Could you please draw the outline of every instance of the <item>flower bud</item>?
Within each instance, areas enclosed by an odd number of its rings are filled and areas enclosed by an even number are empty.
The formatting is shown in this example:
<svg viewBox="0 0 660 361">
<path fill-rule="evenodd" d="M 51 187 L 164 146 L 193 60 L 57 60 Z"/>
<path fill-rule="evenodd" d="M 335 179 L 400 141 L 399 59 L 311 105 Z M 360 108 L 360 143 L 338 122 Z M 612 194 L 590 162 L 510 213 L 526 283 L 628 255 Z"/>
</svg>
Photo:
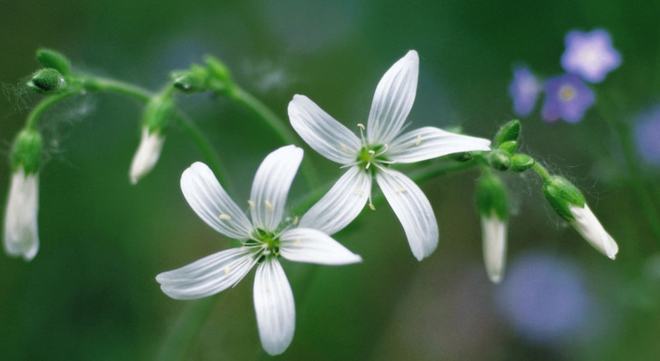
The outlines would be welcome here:
<svg viewBox="0 0 660 361">
<path fill-rule="evenodd" d="M 500 149 L 510 154 L 512 154 L 516 152 L 518 148 L 518 142 L 516 141 L 506 141 L 498 146 L 498 149 Z"/>
<path fill-rule="evenodd" d="M 174 106 L 170 91 L 151 98 L 144 111 L 142 132 L 140 144 L 133 158 L 129 172 L 129 178 L 132 184 L 137 184 L 138 181 L 152 170 L 156 164 L 160 156 L 165 139 L 163 135 L 172 117 L 174 110 Z"/>
<path fill-rule="evenodd" d="M 34 73 L 31 79 L 27 84 L 30 88 L 34 89 L 39 92 L 46 93 L 51 93 L 56 92 L 62 90 L 66 87 L 66 81 L 62 75 L 59 71 L 53 68 L 43 68 Z"/>
<path fill-rule="evenodd" d="M 188 93 L 202 92 L 208 90 L 208 74 L 207 69 L 198 65 L 194 65 L 188 70 L 176 71 L 171 74 L 173 85 L 179 90 Z"/>
<path fill-rule="evenodd" d="M 507 152 L 498 149 L 493 151 L 489 153 L 488 158 L 489 163 L 494 169 L 502 171 L 509 169 L 511 162 L 510 156 Z"/>
<path fill-rule="evenodd" d="M 37 224 L 38 204 L 38 173 L 41 161 L 42 141 L 41 134 L 37 130 L 25 129 L 17 135 L 12 148 L 10 158 L 12 173 L 9 193 L 5 212 L 3 242 L 6 253 L 12 256 L 21 257 L 28 261 L 34 258 L 39 248 L 39 244 Z"/>
<path fill-rule="evenodd" d="M 51 49 L 45 48 L 41 48 L 37 50 L 36 55 L 37 60 L 43 67 L 56 69 L 58 71 L 62 74 L 67 75 L 71 74 L 71 65 L 69 60 L 64 55 L 57 51 Z"/>
<path fill-rule="evenodd" d="M 517 141 L 521 131 L 521 125 L 519 121 L 514 119 L 504 124 L 497 132 L 493 140 L 494 147 L 498 147 L 505 142 L 512 141 Z"/>
<path fill-rule="evenodd" d="M 555 211 L 564 219 L 586 240 L 596 249 L 611 259 L 615 259 L 618 250 L 618 246 L 614 239 L 607 232 L 586 203 L 585 199 L 579 189 L 563 177 L 558 176 L 554 176 L 545 183 L 543 189 L 546 197 Z"/>
<path fill-rule="evenodd" d="M 533 158 L 526 154 L 519 153 L 515 154 L 511 157 L 511 169 L 516 172 L 521 172 L 525 171 L 533 166 L 535 162 Z"/>
<path fill-rule="evenodd" d="M 481 218 L 482 238 L 484 263 L 489 277 L 492 282 L 497 283 L 501 280 L 503 275 L 506 261 L 506 241 L 508 210 L 508 202 L 505 187 L 499 178 L 491 174 L 485 174 L 478 180 L 477 191 L 477 204 Z"/>
<path fill-rule="evenodd" d="M 457 153 L 454 153 L 450 155 L 451 158 L 455 160 L 460 162 L 464 162 L 469 161 L 473 159 L 473 157 L 472 153 L 468 152 L 461 152 Z"/>
</svg>

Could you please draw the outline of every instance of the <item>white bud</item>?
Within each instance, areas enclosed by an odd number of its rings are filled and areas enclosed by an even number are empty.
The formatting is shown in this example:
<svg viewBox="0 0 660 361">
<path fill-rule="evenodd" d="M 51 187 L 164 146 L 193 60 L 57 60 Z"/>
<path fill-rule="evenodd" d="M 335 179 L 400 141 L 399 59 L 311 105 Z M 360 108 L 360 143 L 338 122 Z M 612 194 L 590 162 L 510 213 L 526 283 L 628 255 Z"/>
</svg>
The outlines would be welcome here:
<svg viewBox="0 0 660 361">
<path fill-rule="evenodd" d="M 493 214 L 489 216 L 482 215 L 481 220 L 482 231 L 483 253 L 485 267 L 490 280 L 494 283 L 499 283 L 503 277 L 506 261 L 506 245 L 507 223 Z"/>
<path fill-rule="evenodd" d="M 129 177 L 132 184 L 136 184 L 140 179 L 153 169 L 159 159 L 165 138 L 156 132 L 150 132 L 147 128 L 143 128 L 142 133 L 141 142 L 133 158 L 130 170 Z"/>
<path fill-rule="evenodd" d="M 38 252 L 39 246 L 37 219 L 38 211 L 38 174 L 25 174 L 24 170 L 20 169 L 12 175 L 5 216 L 4 233 L 4 246 L 5 250 L 9 255 L 17 257 L 21 256 L 27 261 L 32 260 Z"/>
<path fill-rule="evenodd" d="M 584 207 L 574 206 L 570 206 L 569 209 L 573 216 L 574 220 L 570 222 L 577 232 L 595 248 L 602 253 L 611 259 L 615 259 L 616 255 L 618 252 L 618 246 L 615 241 L 607 232 L 585 202 Z"/>
</svg>

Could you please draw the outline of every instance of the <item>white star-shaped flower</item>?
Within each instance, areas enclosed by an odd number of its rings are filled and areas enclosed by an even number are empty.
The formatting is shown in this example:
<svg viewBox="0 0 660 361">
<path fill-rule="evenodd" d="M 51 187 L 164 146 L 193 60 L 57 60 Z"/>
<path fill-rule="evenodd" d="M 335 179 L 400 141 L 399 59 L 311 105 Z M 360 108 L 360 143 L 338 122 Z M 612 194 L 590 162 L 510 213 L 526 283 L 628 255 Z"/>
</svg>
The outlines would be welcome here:
<svg viewBox="0 0 660 361">
<path fill-rule="evenodd" d="M 237 284 L 253 267 L 257 267 L 254 285 L 254 303 L 260 338 L 264 349 L 272 356 L 284 352 L 292 340 L 295 326 L 295 309 L 292 291 L 279 261 L 281 257 L 291 261 L 329 265 L 341 265 L 360 262 L 361 258 L 347 249 L 329 236 L 328 232 L 312 227 L 298 225 L 284 216 L 286 199 L 292 182 L 303 157 L 302 149 L 292 146 L 285 146 L 269 154 L 261 164 L 255 176 L 249 202 L 249 218 L 223 189 L 212 172 L 205 164 L 197 162 L 184 171 L 181 178 L 181 189 L 191 208 L 210 226 L 223 235 L 240 241 L 242 245 L 237 248 L 226 250 L 210 255 L 181 268 L 159 274 L 156 278 L 165 294 L 175 299 L 195 299 L 213 295 Z"/>
<path fill-rule="evenodd" d="M 408 115 L 415 99 L 418 76 L 419 59 L 416 51 L 412 50 L 392 66 L 381 79 L 376 89 L 366 128 L 360 123 L 360 138 L 324 111 L 306 96 L 295 95 L 289 104 L 288 112 L 292 126 L 311 148 L 330 160 L 349 168 L 325 196 L 301 218 L 301 226 L 317 228 L 331 233 L 346 226 L 360 213 L 371 194 L 372 179 L 375 179 L 403 227 L 413 254 L 419 261 L 435 251 L 439 235 L 436 219 L 430 203 L 419 187 L 408 177 L 389 166 L 399 163 L 413 163 L 460 152 L 490 150 L 490 140 L 452 133 L 433 127 L 425 127 L 402 133 Z"/>
</svg>

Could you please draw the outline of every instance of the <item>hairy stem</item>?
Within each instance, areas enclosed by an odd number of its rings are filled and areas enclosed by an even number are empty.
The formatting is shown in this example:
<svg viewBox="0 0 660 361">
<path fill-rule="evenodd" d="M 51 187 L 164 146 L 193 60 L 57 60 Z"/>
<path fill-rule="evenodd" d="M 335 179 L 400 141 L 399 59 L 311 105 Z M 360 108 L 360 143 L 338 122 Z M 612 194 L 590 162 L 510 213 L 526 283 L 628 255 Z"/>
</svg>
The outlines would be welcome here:
<svg viewBox="0 0 660 361">
<path fill-rule="evenodd" d="M 64 100 L 65 99 L 77 94 L 80 92 L 74 91 L 68 91 L 48 96 L 42 99 L 32 110 L 28 115 L 26 122 L 26 129 L 36 129 L 41 118 L 45 111 Z"/>
</svg>

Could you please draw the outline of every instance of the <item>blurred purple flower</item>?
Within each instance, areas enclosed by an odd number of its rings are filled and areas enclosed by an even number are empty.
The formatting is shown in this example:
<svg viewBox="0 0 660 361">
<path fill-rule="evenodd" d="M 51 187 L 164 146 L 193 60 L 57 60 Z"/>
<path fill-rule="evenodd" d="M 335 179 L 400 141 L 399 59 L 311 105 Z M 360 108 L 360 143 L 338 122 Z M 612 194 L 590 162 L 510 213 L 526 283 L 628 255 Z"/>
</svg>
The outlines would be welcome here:
<svg viewBox="0 0 660 361">
<path fill-rule="evenodd" d="M 566 35 L 565 42 L 566 49 L 561 58 L 561 64 L 565 71 L 578 75 L 587 81 L 594 83 L 598 83 L 604 80 L 608 73 L 621 65 L 621 57 L 619 53 L 612 45 L 610 35 L 605 29 L 596 29 L 590 32 L 572 31 Z"/>
<path fill-rule="evenodd" d="M 660 105 L 657 105 L 637 116 L 635 127 L 635 139 L 640 156 L 648 163 L 655 166 L 660 166 Z"/>
<path fill-rule="evenodd" d="M 498 307 L 505 318 L 517 332 L 521 336 L 538 343 L 553 343 L 581 333 L 587 325 L 590 318 L 591 300 L 585 284 L 581 270 L 574 264 L 564 259 L 538 252 L 530 252 L 516 259 L 511 268 L 508 277 L 504 281 L 496 296 Z"/>
<path fill-rule="evenodd" d="M 580 121 L 586 112 L 595 102 L 595 96 L 593 92 L 577 75 L 565 74 L 548 79 L 545 84 L 545 90 L 546 96 L 542 111 L 542 115 L 543 119 L 549 122 L 553 122 L 561 118 L 570 123 L 575 123 Z"/>
<path fill-rule="evenodd" d="M 533 110 L 542 87 L 539 81 L 527 66 L 522 65 L 514 67 L 513 75 L 513 79 L 509 87 L 509 93 L 513 101 L 514 109 L 514 113 L 519 116 L 524 117 L 528 116 Z"/>
</svg>

